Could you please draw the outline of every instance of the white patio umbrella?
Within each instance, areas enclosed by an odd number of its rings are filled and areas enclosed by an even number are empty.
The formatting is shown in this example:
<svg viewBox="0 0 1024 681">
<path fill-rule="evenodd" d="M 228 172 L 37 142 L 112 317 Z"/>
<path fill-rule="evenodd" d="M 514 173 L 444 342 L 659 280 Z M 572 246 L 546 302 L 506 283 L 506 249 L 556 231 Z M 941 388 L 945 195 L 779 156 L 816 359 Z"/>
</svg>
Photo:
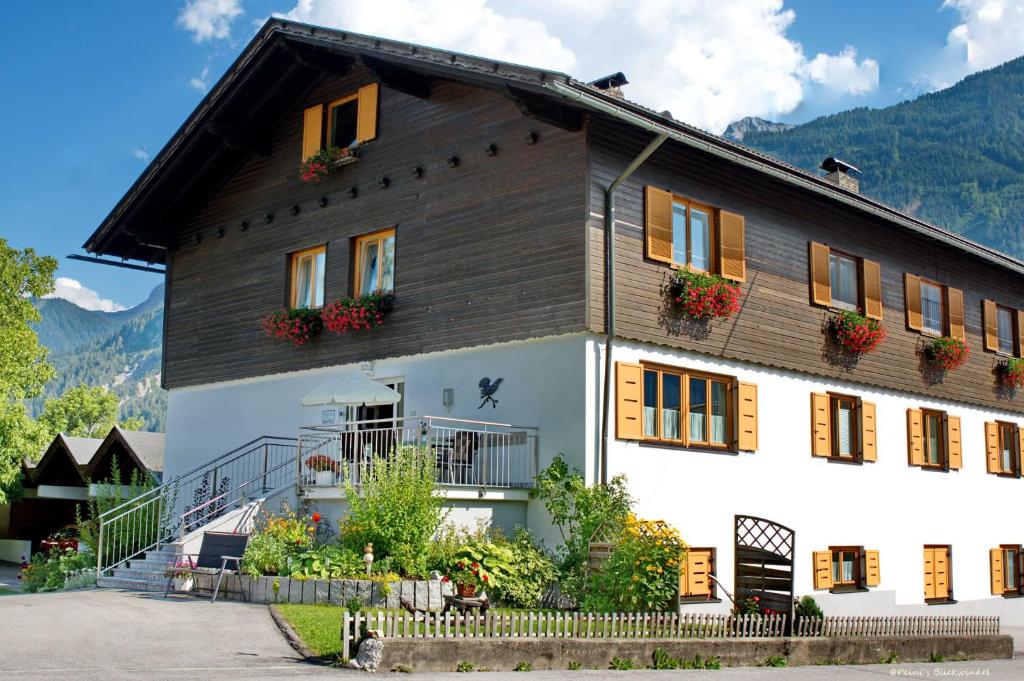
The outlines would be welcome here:
<svg viewBox="0 0 1024 681">
<path fill-rule="evenodd" d="M 387 386 L 372 379 L 361 373 L 354 373 L 341 376 L 317 386 L 301 399 L 302 406 L 378 406 L 398 403 L 401 399 L 401 394 Z"/>
</svg>

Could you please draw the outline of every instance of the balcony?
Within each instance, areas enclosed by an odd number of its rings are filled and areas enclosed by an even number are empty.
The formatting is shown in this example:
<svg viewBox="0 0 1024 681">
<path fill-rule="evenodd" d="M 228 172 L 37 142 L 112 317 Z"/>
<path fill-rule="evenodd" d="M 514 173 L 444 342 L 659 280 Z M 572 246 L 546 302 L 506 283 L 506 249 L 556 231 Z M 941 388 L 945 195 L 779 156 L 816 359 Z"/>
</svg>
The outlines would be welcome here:
<svg viewBox="0 0 1024 681">
<path fill-rule="evenodd" d="M 441 486 L 457 488 L 531 489 L 537 471 L 538 435 L 535 427 L 428 416 L 305 427 L 299 430 L 299 485 L 306 488 L 337 487 L 347 476 L 356 486 L 375 455 L 386 455 L 399 445 L 413 446 L 430 453 L 436 465 L 437 481 Z M 318 462 L 326 470 L 316 471 L 310 464 Z"/>
</svg>

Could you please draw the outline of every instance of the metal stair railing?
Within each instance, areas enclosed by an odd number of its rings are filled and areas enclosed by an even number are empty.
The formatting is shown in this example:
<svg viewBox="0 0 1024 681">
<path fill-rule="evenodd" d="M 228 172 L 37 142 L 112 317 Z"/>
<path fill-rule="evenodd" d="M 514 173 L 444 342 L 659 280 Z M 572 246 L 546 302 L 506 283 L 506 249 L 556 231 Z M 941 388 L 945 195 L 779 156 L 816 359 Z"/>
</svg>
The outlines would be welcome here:
<svg viewBox="0 0 1024 681">
<path fill-rule="evenodd" d="M 173 479 L 102 512 L 98 518 L 97 577 L 101 577 L 144 553 L 157 550 L 163 545 L 182 538 L 189 532 L 252 500 L 295 484 L 296 438 L 261 436 Z"/>
</svg>

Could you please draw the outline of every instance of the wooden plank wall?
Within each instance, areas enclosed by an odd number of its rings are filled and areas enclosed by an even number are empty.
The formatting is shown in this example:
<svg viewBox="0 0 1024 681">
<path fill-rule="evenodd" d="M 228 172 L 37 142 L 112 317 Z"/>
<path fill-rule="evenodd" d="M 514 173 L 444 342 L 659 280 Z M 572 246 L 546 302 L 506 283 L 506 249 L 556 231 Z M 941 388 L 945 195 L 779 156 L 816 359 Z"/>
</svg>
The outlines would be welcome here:
<svg viewBox="0 0 1024 681">
<path fill-rule="evenodd" d="M 521 115 L 513 101 L 498 94 L 451 82 L 437 81 L 430 99 L 421 100 L 381 86 L 378 138 L 362 149 L 362 159 L 316 185 L 299 182 L 302 108 L 337 98 L 370 81 L 367 73 L 357 70 L 343 79 L 329 78 L 304 101 L 298 101 L 282 127 L 271 132 L 271 154 L 248 161 L 184 227 L 179 247 L 171 253 L 163 384 L 171 388 L 316 367 L 584 330 L 585 322 L 586 218 L 585 133 L 560 130 Z M 397 224 L 396 309 L 381 330 L 320 338 L 300 348 L 264 336 L 259 320 L 284 304 L 286 296 L 286 253 L 327 242 L 326 299 L 350 295 L 350 245 L 352 237 Z M 529 130 L 541 133 L 538 144 L 526 144 Z M 484 149 L 495 142 L 498 154 L 488 158 Z M 459 155 L 461 164 L 451 169 L 446 159 Z M 381 175 L 391 179 L 388 189 L 377 186 Z M 413 177 L 417 165 L 426 169 L 422 180 Z M 326 194 L 330 202 L 322 209 L 317 200 Z M 358 188 L 357 199 L 347 195 L 353 184 Z M 268 211 L 276 216 L 270 225 L 263 221 Z M 293 203 L 301 206 L 299 215 L 289 213 Z M 244 232 L 238 228 L 243 219 L 251 226 Z"/>
<path fill-rule="evenodd" d="M 1024 309 L 1024 281 L 997 266 L 880 220 L 669 141 L 617 192 L 617 334 L 624 338 L 876 386 L 987 407 L 1024 412 L 1024 396 L 1012 397 L 1001 390 L 994 371 L 999 358 L 982 347 L 982 298 Z M 747 282 L 743 285 L 742 312 L 723 322 L 713 322 L 706 339 L 685 332 L 664 313 L 661 289 L 669 268 L 643 258 L 643 185 L 650 183 L 716 207 L 743 214 L 746 219 Z M 888 337 L 880 348 L 851 367 L 828 360 L 824 333 L 827 311 L 810 303 L 808 276 L 808 243 L 811 239 L 881 263 L 885 323 Z M 918 351 L 925 338 L 905 328 L 903 272 L 919 274 L 963 290 L 966 333 L 971 352 L 969 364 L 935 384 L 935 374 L 924 371 Z M 604 331 L 604 258 L 603 191 L 647 141 L 644 136 L 595 118 L 588 127 L 590 180 L 590 252 L 588 328 L 599 333 Z"/>
</svg>

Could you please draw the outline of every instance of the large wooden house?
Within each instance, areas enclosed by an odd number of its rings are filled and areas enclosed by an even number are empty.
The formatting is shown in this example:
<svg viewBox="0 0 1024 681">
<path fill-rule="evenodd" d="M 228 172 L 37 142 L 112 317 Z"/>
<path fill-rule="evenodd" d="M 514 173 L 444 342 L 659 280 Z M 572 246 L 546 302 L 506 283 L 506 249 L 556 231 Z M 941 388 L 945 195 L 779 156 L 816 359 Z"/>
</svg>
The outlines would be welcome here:
<svg viewBox="0 0 1024 681">
<path fill-rule="evenodd" d="M 623 99 L 621 74 L 587 84 L 562 74 L 272 18 L 84 245 L 88 251 L 166 267 L 163 383 L 168 390 L 167 479 L 262 435 L 339 434 L 327 449 L 299 449 L 295 481 L 302 497 L 337 515 L 342 505 L 334 485 L 303 467 L 306 453 L 326 453 L 342 466 L 398 434 L 435 432 L 441 478 L 460 522 L 483 516 L 502 526 L 521 524 L 552 538 L 543 509 L 527 494 L 534 473 L 561 452 L 594 483 L 624 473 L 643 517 L 673 522 L 692 548 L 679 590 L 685 609 L 727 609 L 729 593 L 749 593 L 747 558 L 761 552 L 798 594 L 814 594 L 829 613 L 988 613 L 1024 623 L 1021 574 L 1024 533 L 1016 524 L 1024 402 L 1014 391 L 1014 361 L 1024 349 L 1024 263 L 858 194 L 853 167 L 829 158 L 829 176 L 816 176 Z M 303 408 L 302 396 L 334 376 L 361 374 L 394 388 L 402 401 L 381 406 Z M 717 277 L 711 287 L 738 286 L 738 307 L 710 320 L 693 318 L 676 277 L 679 267 Z M 851 353 L 837 339 L 835 327 L 845 312 L 849 324 L 885 329 L 885 340 L 871 352 Z M 765 518 L 787 547 L 753 546 L 736 516 Z M 935 349 L 962 345 L 971 349 L 962 367 L 938 368 Z M 369 311 L 372 329 L 350 328 L 360 309 Z"/>
</svg>

